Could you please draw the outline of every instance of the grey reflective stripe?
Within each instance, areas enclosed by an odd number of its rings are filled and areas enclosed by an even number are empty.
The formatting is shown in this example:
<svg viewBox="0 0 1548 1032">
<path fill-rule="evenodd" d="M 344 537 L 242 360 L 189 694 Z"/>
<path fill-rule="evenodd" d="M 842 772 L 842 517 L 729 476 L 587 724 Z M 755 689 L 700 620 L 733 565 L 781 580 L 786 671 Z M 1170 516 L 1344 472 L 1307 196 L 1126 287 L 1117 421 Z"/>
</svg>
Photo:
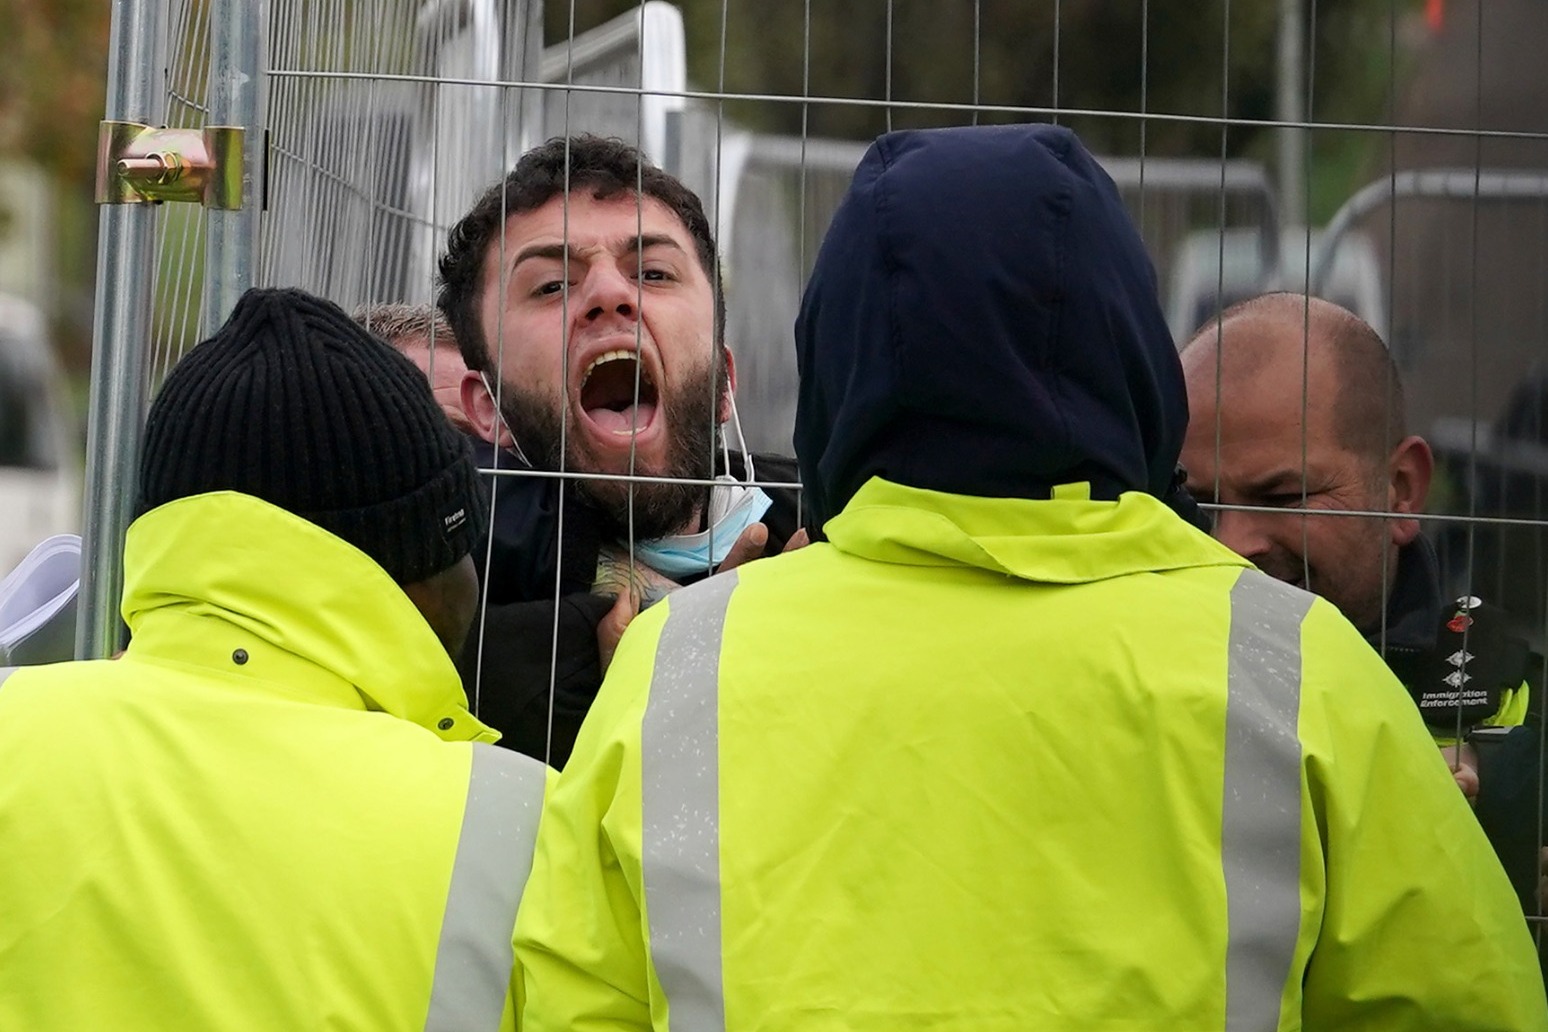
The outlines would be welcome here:
<svg viewBox="0 0 1548 1032">
<path fill-rule="evenodd" d="M 726 609 L 738 578 L 733 570 L 671 594 L 669 614 L 660 635 L 642 728 L 642 866 L 651 955 L 668 1007 L 669 1026 L 676 1029 L 709 1032 L 725 1028 L 721 957 L 721 904 L 719 858 L 718 692 L 720 652 Z"/>
<path fill-rule="evenodd" d="M 437 951 L 432 991 L 425 1028 L 429 1032 L 473 1032 L 498 1028 L 514 968 L 512 935 L 518 904 L 531 867 L 537 827 L 546 783 L 546 768 L 537 761 L 489 744 L 473 743 L 468 793 Z"/>
<path fill-rule="evenodd" d="M 1222 861 L 1227 897 L 1229 936 L 1226 963 L 1226 1032 L 1270 1032 L 1278 1028 L 1282 997 L 1290 974 L 1300 926 L 1301 758 L 1298 724 L 1301 682 L 1300 631 L 1314 597 L 1253 570 L 1243 571 L 1231 593 L 1222 827 Z"/>
<path fill-rule="evenodd" d="M 17 671 L 18 667 L 0 667 L 0 685 L 3 685 L 4 681 Z"/>
</svg>

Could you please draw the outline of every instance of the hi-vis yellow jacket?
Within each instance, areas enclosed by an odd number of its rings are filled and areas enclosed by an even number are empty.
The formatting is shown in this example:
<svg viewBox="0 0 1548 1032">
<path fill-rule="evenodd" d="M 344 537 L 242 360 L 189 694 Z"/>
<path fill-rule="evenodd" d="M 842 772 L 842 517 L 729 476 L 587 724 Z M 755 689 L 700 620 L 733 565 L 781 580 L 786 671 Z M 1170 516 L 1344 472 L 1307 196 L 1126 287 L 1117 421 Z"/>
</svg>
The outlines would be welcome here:
<svg viewBox="0 0 1548 1032">
<path fill-rule="evenodd" d="M 514 1028 L 512 933 L 545 783 L 546 767 L 488 744 L 498 736 L 471 716 L 452 662 L 413 604 L 367 556 L 315 526 L 249 496 L 220 492 L 172 502 L 141 517 L 128 532 L 124 610 L 134 641 L 121 660 L 22 668 L 0 683 L 0 1029 L 33 1032 L 213 1030 L 493 1030 Z"/>
<path fill-rule="evenodd" d="M 1528 933 L 1507 881 L 1406 693 L 1334 607 L 1262 575 L 1143 493 L 1092 503 L 1077 484 L 1046 501 L 988 500 L 913 490 L 873 478 L 825 528 L 830 541 L 679 590 L 632 625 L 546 808 L 516 939 L 526 990 L 525 1029 L 971 1030 L 975 1031 L 1543 1030 L 1548 1012 Z"/>
</svg>

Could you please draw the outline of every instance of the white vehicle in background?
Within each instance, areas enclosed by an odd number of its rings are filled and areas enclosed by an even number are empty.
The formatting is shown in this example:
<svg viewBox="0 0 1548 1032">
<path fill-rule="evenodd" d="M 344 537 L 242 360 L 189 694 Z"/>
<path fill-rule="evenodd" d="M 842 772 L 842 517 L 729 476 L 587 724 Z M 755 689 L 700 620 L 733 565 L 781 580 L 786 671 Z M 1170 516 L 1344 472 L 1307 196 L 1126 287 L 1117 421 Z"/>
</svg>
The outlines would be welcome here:
<svg viewBox="0 0 1548 1032">
<path fill-rule="evenodd" d="M 0 576 L 14 568 L 33 547 L 50 535 L 76 531 L 79 522 L 81 481 L 75 420 L 61 371 L 48 341 L 45 320 L 37 307 L 19 298 L 0 293 Z"/>
<path fill-rule="evenodd" d="M 1309 268 L 1314 276 L 1324 237 L 1323 230 L 1288 226 L 1280 232 L 1277 253 L 1267 253 L 1267 238 L 1258 228 L 1195 231 L 1187 236 L 1175 255 L 1166 299 L 1168 323 L 1179 345 L 1220 311 L 1248 298 L 1272 291 L 1306 292 Z M 1321 286 L 1314 293 L 1359 315 L 1385 340 L 1390 342 L 1385 281 L 1377 252 L 1367 237 L 1357 232 L 1342 233 Z"/>
</svg>

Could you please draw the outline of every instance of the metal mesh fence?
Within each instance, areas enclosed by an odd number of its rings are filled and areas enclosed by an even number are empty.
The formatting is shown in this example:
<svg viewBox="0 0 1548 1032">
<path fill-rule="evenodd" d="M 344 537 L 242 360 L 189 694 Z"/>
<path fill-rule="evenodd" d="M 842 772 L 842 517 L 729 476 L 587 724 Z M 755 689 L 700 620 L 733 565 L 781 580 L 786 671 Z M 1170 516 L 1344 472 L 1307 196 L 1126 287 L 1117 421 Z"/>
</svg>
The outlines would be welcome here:
<svg viewBox="0 0 1548 1032">
<path fill-rule="evenodd" d="M 726 59 L 739 22 L 761 24 L 755 4 L 696 5 L 691 21 L 662 1 L 578 29 L 574 5 L 563 10 L 566 32 L 544 40 L 545 13 L 537 0 L 286 0 L 271 5 L 266 68 L 269 150 L 259 283 L 301 285 L 351 308 L 374 301 L 431 302 L 437 261 L 452 222 L 529 147 L 549 137 L 593 130 L 630 140 L 702 196 L 719 240 L 737 382 L 741 443 L 760 451 L 788 452 L 796 397 L 790 326 L 820 240 L 867 141 L 759 128 L 844 108 L 884 114 L 888 125 L 1065 119 L 1107 145 L 1105 161 L 1150 249 L 1172 333 L 1181 342 L 1228 304 L 1270 289 L 1311 289 L 1361 314 L 1388 342 L 1406 383 L 1410 429 L 1430 439 L 1439 465 L 1424 524 L 1439 552 L 1447 596 L 1477 592 L 1508 607 L 1515 630 L 1541 652 L 1548 643 L 1548 374 L 1542 361 L 1548 341 L 1548 133 L 1535 132 L 1548 93 L 1511 79 L 1490 81 L 1495 56 L 1544 20 L 1524 4 L 1452 3 L 1441 41 L 1416 47 L 1419 14 L 1411 4 L 1366 5 L 1374 47 L 1390 46 L 1381 111 L 1342 115 L 1323 87 L 1313 46 L 1275 117 L 1232 106 L 1233 27 L 1269 4 L 1228 3 L 1188 17 L 1218 17 L 1219 71 L 1195 75 L 1195 96 L 1160 111 L 1143 85 L 1173 71 L 1149 65 L 1153 15 L 1146 3 L 1135 40 L 1111 40 L 1114 50 L 1140 54 L 1138 103 L 1121 109 L 1085 102 L 1081 83 L 1063 81 L 1059 65 L 1093 28 L 1079 4 L 1053 5 L 1037 76 L 1052 74 L 1052 92 L 1033 101 L 992 95 L 985 38 L 999 31 L 991 4 L 961 5 L 972 24 L 971 92 L 951 98 L 907 95 L 908 79 L 894 63 L 904 4 L 856 13 L 853 37 L 812 36 L 811 3 L 806 4 L 803 93 L 768 85 L 728 89 Z M 167 207 L 158 220 L 153 378 L 196 340 L 204 247 L 199 213 Z M 168 123 L 196 127 L 204 123 L 211 5 L 203 0 L 178 0 L 169 23 Z M 1303 208 L 1321 156 L 1346 154 L 1351 136 L 1375 143 L 1321 228 L 1307 229 Z M 881 94 L 821 95 L 809 90 L 814 53 L 821 62 L 886 60 Z M 1425 53 L 1423 67 L 1399 91 L 1398 51 Z M 1307 38 L 1316 41 L 1319 4 L 1300 7 Z M 1329 404 L 1290 382 L 1307 407 Z M 1260 141 L 1243 155 L 1232 134 Z M 704 55 L 690 77 L 690 42 Z"/>
<path fill-rule="evenodd" d="M 151 367 L 163 371 L 198 339 L 205 228 L 199 210 L 179 205 L 167 205 L 158 212 L 155 304 L 153 309 L 154 343 Z M 170 36 L 166 125 L 197 130 L 208 123 L 207 95 L 210 69 L 210 5 L 189 0 L 173 6 L 169 27 Z"/>
</svg>

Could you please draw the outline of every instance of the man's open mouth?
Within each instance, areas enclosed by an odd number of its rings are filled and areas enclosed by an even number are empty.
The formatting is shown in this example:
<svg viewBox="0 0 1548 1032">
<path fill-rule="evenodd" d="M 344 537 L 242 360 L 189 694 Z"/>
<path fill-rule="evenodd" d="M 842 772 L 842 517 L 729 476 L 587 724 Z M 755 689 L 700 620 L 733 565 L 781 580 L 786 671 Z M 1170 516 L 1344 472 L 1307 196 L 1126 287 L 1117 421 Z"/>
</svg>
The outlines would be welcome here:
<svg viewBox="0 0 1548 1032">
<path fill-rule="evenodd" d="M 579 406 L 591 422 L 602 432 L 623 435 L 645 430 L 651 425 L 656 415 L 658 396 L 656 385 L 652 382 L 648 366 L 641 363 L 634 350 L 617 349 L 598 355 L 584 370 L 579 392 Z"/>
</svg>

